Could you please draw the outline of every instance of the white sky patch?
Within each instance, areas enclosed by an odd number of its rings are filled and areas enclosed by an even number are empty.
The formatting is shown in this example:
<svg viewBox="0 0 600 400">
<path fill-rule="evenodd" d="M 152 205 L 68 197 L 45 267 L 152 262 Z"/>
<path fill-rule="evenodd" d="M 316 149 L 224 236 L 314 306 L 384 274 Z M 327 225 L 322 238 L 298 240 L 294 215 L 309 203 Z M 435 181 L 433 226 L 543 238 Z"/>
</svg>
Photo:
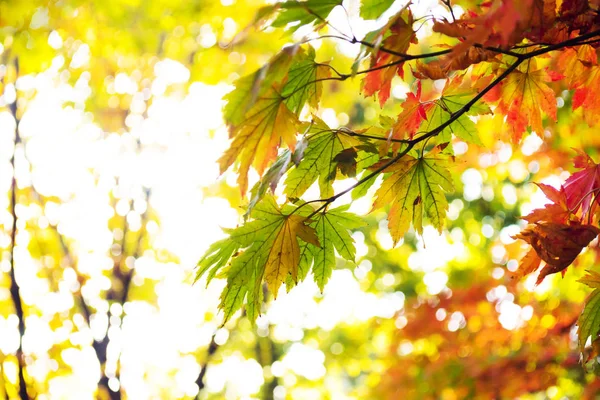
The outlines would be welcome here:
<svg viewBox="0 0 600 400">
<path fill-rule="evenodd" d="M 440 235 L 438 231 L 433 226 L 425 226 L 422 237 L 418 237 L 417 250 L 410 255 L 408 260 L 408 264 L 411 269 L 417 271 L 431 272 L 443 268 L 451 261 L 462 254 L 464 249 L 463 245 L 451 244 L 445 234 Z"/>
<path fill-rule="evenodd" d="M 227 399 L 234 399 L 252 395 L 257 393 L 264 381 L 262 369 L 256 360 L 252 359 L 244 359 L 239 354 L 235 354 L 227 358 L 220 364 L 211 365 L 207 371 L 206 380 L 208 392 L 217 393 L 226 388 L 225 394 Z"/>
<path fill-rule="evenodd" d="M 292 371 L 296 374 L 304 377 L 310 380 L 316 380 L 324 376 L 326 372 L 325 365 L 324 367 L 325 356 L 322 351 L 319 350 L 300 343 L 294 343 L 283 358 L 281 362 L 284 368 Z"/>
</svg>

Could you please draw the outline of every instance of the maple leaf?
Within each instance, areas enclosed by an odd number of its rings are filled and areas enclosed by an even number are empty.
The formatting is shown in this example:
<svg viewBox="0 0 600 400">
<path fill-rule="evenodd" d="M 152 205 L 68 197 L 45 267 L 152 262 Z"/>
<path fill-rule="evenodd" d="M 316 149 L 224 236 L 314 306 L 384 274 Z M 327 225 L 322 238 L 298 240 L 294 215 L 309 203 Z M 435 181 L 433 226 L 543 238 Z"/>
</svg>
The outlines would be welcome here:
<svg viewBox="0 0 600 400">
<path fill-rule="evenodd" d="M 261 176 L 268 164 L 277 157 L 277 153 L 282 141 L 294 152 L 296 142 L 295 138 L 299 122 L 297 118 L 306 102 L 313 108 L 317 107 L 321 92 L 321 80 L 329 75 L 329 66 L 322 64 L 318 64 L 314 62 L 315 53 L 311 46 L 307 51 L 297 46 L 288 46 L 267 64 L 256 72 L 237 81 L 235 90 L 225 96 L 227 103 L 224 109 L 224 117 L 230 128 L 230 136 L 233 140 L 230 147 L 219 160 L 221 173 L 225 172 L 236 160 L 240 161 L 238 182 L 241 192 L 245 193 L 247 189 L 247 174 L 252 164 Z"/>
<path fill-rule="evenodd" d="M 298 1 L 295 0 L 278 3 L 272 7 L 280 13 L 271 25 L 275 27 L 285 27 L 291 24 L 291 31 L 294 31 L 300 27 L 318 22 L 323 23 L 327 17 L 335 7 L 342 4 L 342 0 L 316 0 Z"/>
<path fill-rule="evenodd" d="M 596 197 L 599 189 L 600 191 L 600 167 L 584 152 L 578 149 L 574 149 L 578 154 L 574 160 L 575 167 L 583 169 L 571 175 L 565 182 L 564 187 L 566 194 L 568 207 L 575 214 L 581 205 L 582 214 L 582 218 L 590 212 L 592 205 L 592 199 Z"/>
<path fill-rule="evenodd" d="M 471 100 L 474 95 L 473 90 L 463 85 L 463 80 L 462 76 L 459 76 L 447 82 L 440 98 L 434 101 L 428 111 L 427 116 L 427 122 L 423 125 L 422 129 L 428 131 L 446 123 L 453 118 L 454 114 L 460 110 Z M 469 114 L 473 116 L 492 113 L 488 106 L 482 103 L 478 103 L 469 108 L 468 112 L 461 115 L 442 131 L 439 136 L 441 143 L 450 142 L 452 133 L 467 142 L 473 143 L 482 146 L 482 142 L 479 138 L 475 124 L 469 117 Z"/>
<path fill-rule="evenodd" d="M 371 71 L 367 73 L 364 79 L 363 92 L 366 97 L 371 96 L 378 92 L 379 103 L 382 107 L 390 96 L 391 82 L 394 76 L 397 74 L 402 77 L 403 73 L 403 65 L 402 58 L 381 50 L 377 50 L 371 61 Z M 375 40 L 382 47 L 395 52 L 404 54 L 408 49 L 411 43 L 417 43 L 416 35 L 412 28 L 413 20 L 411 12 L 405 7 L 391 19 L 383 28 L 368 35 L 369 40 Z M 396 65 L 386 68 L 383 66 L 397 62 Z"/>
<path fill-rule="evenodd" d="M 540 136 L 544 130 L 542 122 L 542 110 L 548 116 L 556 121 L 557 106 L 554 91 L 545 83 L 552 80 L 547 71 L 542 69 L 537 69 L 535 60 L 530 60 L 525 67 L 514 71 L 502 82 L 499 91 L 500 97 L 498 105 L 498 110 L 507 115 L 507 122 L 511 127 L 513 132 L 512 137 L 515 143 L 519 142 L 527 127 L 530 126 Z"/>
<path fill-rule="evenodd" d="M 293 280 L 297 282 L 298 276 L 298 265 L 300 261 L 300 248 L 298 242 L 298 238 L 317 247 L 321 246 L 313 228 L 305 225 L 306 218 L 302 216 L 293 214 L 285 217 L 280 230 L 276 236 L 267 260 L 265 270 L 265 279 L 271 292 L 276 296 L 279 288 L 285 280 L 287 275 L 290 274 Z"/>
<path fill-rule="evenodd" d="M 589 287 L 592 288 L 600 288 L 600 273 L 591 270 L 587 270 L 587 275 L 586 275 L 578 280 L 578 282 L 585 284 Z"/>
<path fill-rule="evenodd" d="M 558 190 L 551 186 L 546 184 L 536 183 L 537 186 L 541 189 L 548 199 L 552 201 L 552 203 L 545 205 L 544 208 L 533 210 L 529 215 L 522 217 L 522 218 L 530 223 L 545 222 L 565 223 L 569 221 L 571 214 L 572 214 L 567 204 L 567 195 L 563 186 Z"/>
<path fill-rule="evenodd" d="M 397 139 L 403 139 L 408 136 L 411 140 L 423 121 L 427 119 L 427 113 L 433 104 L 429 102 L 423 103 L 421 101 L 421 84 L 419 80 L 416 93 L 409 92 L 406 99 L 402 104 L 402 112 L 399 114 L 391 132 L 390 138 Z"/>
<path fill-rule="evenodd" d="M 576 49 L 570 48 L 564 49 L 558 57 L 555 72 L 564 74 L 567 85 L 570 89 L 577 89 L 585 85 L 590 75 L 590 67 L 597 65 L 597 56 L 594 48 L 589 45 L 582 45 Z M 580 101 L 586 98 L 581 92 L 578 96 L 583 97 Z"/>
<path fill-rule="evenodd" d="M 401 239 L 412 224 L 418 233 L 423 233 L 423 217 L 426 215 L 433 225 L 441 232 L 445 219 L 448 203 L 443 191 L 453 191 L 454 187 L 450 173 L 446 168 L 447 160 L 434 152 L 430 152 L 429 156 L 416 158 L 407 155 L 397 163 L 388 168 L 391 174 L 384 178 L 383 182 L 375 194 L 376 198 L 372 208 L 374 210 L 391 203 L 388 219 L 389 229 L 395 244 Z"/>
<path fill-rule="evenodd" d="M 540 222 L 529 226 L 515 237 L 523 240 L 530 244 L 537 254 L 540 259 L 546 262 L 546 266 L 542 269 L 537 280 L 536 284 L 540 284 L 547 275 L 563 271 L 569 266 L 586 246 L 600 233 L 600 229 L 592 225 L 568 224 L 549 222 Z M 533 263 L 530 255 L 523 272 L 529 271 Z"/>
<path fill-rule="evenodd" d="M 306 216 L 299 212 L 291 214 L 294 209 L 287 208 L 289 212 L 284 212 L 276 203 L 272 196 L 267 196 L 253 208 L 251 215 L 253 220 L 235 229 L 227 230 L 230 237 L 213 244 L 199 263 L 197 279 L 209 270 L 209 280 L 216 276 L 227 278 L 227 284 L 221 295 L 220 309 L 224 311 L 226 321 L 239 309 L 247 296 L 247 315 L 253 322 L 259 314 L 263 296 L 262 291 L 262 283 L 264 279 L 272 293 L 276 296 L 279 288 L 289 275 L 296 284 L 298 277 L 298 270 L 301 260 L 301 244 L 309 243 L 315 248 L 321 247 L 314 228 L 308 226 Z M 231 258 L 229 267 L 224 267 Z"/>
<path fill-rule="evenodd" d="M 348 231 L 350 229 L 354 229 L 365 226 L 365 222 L 360 218 L 352 214 L 347 212 L 349 206 L 345 205 L 314 216 L 313 221 L 310 226 L 314 227 L 321 247 L 312 247 L 311 252 L 314 262 L 312 270 L 315 281 L 322 292 L 331 275 L 336 263 L 335 254 L 335 249 L 341 257 L 349 261 L 354 261 L 356 250 L 354 245 L 354 241 Z"/>
<path fill-rule="evenodd" d="M 281 82 L 285 77 L 299 48 L 298 46 L 294 45 L 285 48 L 273 57 L 262 67 L 253 73 L 249 75 L 242 77 L 235 81 L 235 89 L 223 97 L 227 102 L 223 110 L 224 119 L 228 125 L 235 127 L 244 121 L 246 114 L 257 99 L 271 89 L 272 85 Z"/>
<path fill-rule="evenodd" d="M 285 103 L 292 112 L 299 115 L 306 102 L 313 108 L 317 108 L 322 90 L 322 80 L 330 76 L 330 69 L 328 65 L 324 64 L 319 64 L 315 62 L 315 50 L 310 46 L 307 53 L 302 52 L 294 59 L 294 63 L 290 66 L 287 77 L 280 94 L 286 99 Z"/>
<path fill-rule="evenodd" d="M 228 239 L 223 239 L 212 244 L 198 263 L 195 281 L 196 281 L 208 271 L 207 280 L 207 286 L 220 270 L 221 269 L 226 266 L 233 254 L 239 249 L 239 245 L 235 242 Z"/>
<path fill-rule="evenodd" d="M 380 158 L 376 146 L 361 145 L 356 147 L 359 150 L 357 154 L 356 163 L 356 173 L 361 176 L 356 179 L 361 179 L 372 172 L 368 169 L 380 160 Z M 376 179 L 370 179 L 354 188 L 351 193 L 352 200 L 357 199 L 366 195 L 368 191 L 376 181 Z"/>
<path fill-rule="evenodd" d="M 577 88 L 573 96 L 573 109 L 575 110 L 580 107 L 582 107 L 584 111 L 584 118 L 590 127 L 600 123 L 600 97 L 595 89 L 600 86 L 600 66 L 594 66 L 589 68 L 586 74 L 586 79 L 583 85 Z"/>
<path fill-rule="evenodd" d="M 591 337 L 594 343 L 600 331 L 600 273 L 593 271 L 586 271 L 589 273 L 578 281 L 594 289 L 590 295 L 586 298 L 583 311 L 579 318 L 577 323 L 578 327 L 578 340 L 580 351 L 584 352 L 585 345 L 589 337 Z"/>
<path fill-rule="evenodd" d="M 243 195 L 246 191 L 248 183 L 247 176 L 250 166 L 254 166 L 261 176 L 269 162 L 276 158 L 278 149 L 282 140 L 293 152 L 295 145 L 299 122 L 297 118 L 286 106 L 283 97 L 273 90 L 268 94 L 258 99 L 254 105 L 247 114 L 244 123 L 230 132 L 230 136 L 233 140 L 229 148 L 218 160 L 222 174 L 237 160 L 241 161 L 238 170 L 239 175 L 237 181 Z"/>
<path fill-rule="evenodd" d="M 360 16 L 365 19 L 375 19 L 380 17 L 383 12 L 384 12 L 393 4 L 394 0 L 365 0 L 361 2 Z"/>
<path fill-rule="evenodd" d="M 348 177 L 356 177 L 357 159 L 358 154 L 355 148 L 349 148 L 344 150 L 335 156 L 333 160 L 337 163 L 336 168 L 344 175 Z"/>
<path fill-rule="evenodd" d="M 281 177 L 285 174 L 291 165 L 291 162 L 293 158 L 293 154 L 290 150 L 286 149 L 269 168 L 262 178 L 254 185 L 250 192 L 251 193 L 248 208 L 244 216 L 248 217 L 254 207 L 266 194 L 269 188 L 274 193 Z"/>
<path fill-rule="evenodd" d="M 600 67 L 598 66 L 596 50 L 591 45 L 582 45 L 577 50 L 570 48 L 565 49 L 558 58 L 557 63 L 557 70 L 564 73 L 568 88 L 574 91 L 572 102 L 572 108 L 575 110 L 581 107 L 584 111 L 583 116 L 588 125 L 592 126 L 600 122 L 600 98 L 594 89 L 600 85 Z"/>
<path fill-rule="evenodd" d="M 594 66 L 589 68 L 588 68 L 585 74 L 586 78 L 584 83 L 576 89 L 573 95 L 573 111 L 580 107 L 584 109 L 583 117 L 589 126 L 597 125 L 600 121 L 600 97 L 594 88 L 597 88 L 600 83 L 600 66 Z"/>
<path fill-rule="evenodd" d="M 523 277 L 532 273 L 536 271 L 539 267 L 542 261 L 542 260 L 538 255 L 535 249 L 531 248 L 520 261 L 519 267 L 516 276 Z"/>
<path fill-rule="evenodd" d="M 314 118 L 315 122 L 312 126 L 309 131 L 308 145 L 304 153 L 304 156 L 298 166 L 294 168 L 289 172 L 285 181 L 285 188 L 284 193 L 291 198 L 299 198 L 318 178 L 319 182 L 320 192 L 323 198 L 330 197 L 333 193 L 332 181 L 335 179 L 338 162 L 334 158 L 344 150 L 362 144 L 359 140 L 346 134 L 341 130 L 332 130 L 321 120 Z"/>
<path fill-rule="evenodd" d="M 297 282 L 303 281 L 306 277 L 313 263 L 314 258 L 313 253 L 314 249 L 318 249 L 319 248 L 308 243 L 302 241 L 300 244 L 300 260 L 298 266 L 297 279 L 294 279 L 291 274 L 288 275 L 285 282 L 286 286 L 286 291 L 288 292 L 297 285 Z"/>
</svg>

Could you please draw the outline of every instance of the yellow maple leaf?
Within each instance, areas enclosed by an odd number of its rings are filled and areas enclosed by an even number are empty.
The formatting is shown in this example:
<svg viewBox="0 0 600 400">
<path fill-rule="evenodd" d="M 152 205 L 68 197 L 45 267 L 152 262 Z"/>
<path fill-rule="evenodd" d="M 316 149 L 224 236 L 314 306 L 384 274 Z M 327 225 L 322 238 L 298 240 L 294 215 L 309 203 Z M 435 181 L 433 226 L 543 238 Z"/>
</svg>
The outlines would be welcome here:
<svg viewBox="0 0 600 400">
<path fill-rule="evenodd" d="M 401 239 L 412 224 L 418 233 L 423 233 L 423 221 L 424 215 L 441 232 L 444 222 L 448 205 L 444 191 L 452 191 L 454 187 L 449 171 L 445 168 L 446 160 L 429 154 L 427 157 L 415 158 L 408 156 L 400 162 L 389 168 L 391 175 L 387 176 L 375 194 L 376 198 L 372 209 L 376 209 L 391 203 L 388 219 L 388 224 L 390 232 L 395 244 Z"/>
<path fill-rule="evenodd" d="M 237 181 L 243 195 L 246 191 L 248 186 L 247 176 L 250 166 L 254 166 L 261 176 L 269 163 L 277 157 L 278 148 L 283 140 L 292 151 L 295 149 L 297 129 L 299 122 L 295 114 L 290 111 L 284 102 L 284 98 L 273 90 L 270 94 L 259 99 L 249 111 L 245 121 L 230 132 L 230 136 L 233 140 L 229 148 L 219 160 L 220 170 L 222 174 L 238 159 L 240 163 L 238 169 L 239 176 Z"/>
<path fill-rule="evenodd" d="M 298 267 L 300 259 L 300 250 L 298 239 L 299 238 L 306 242 L 314 245 L 320 247 L 319 241 L 314 230 L 305 224 L 307 222 L 306 218 L 299 215 L 292 214 L 285 217 L 285 220 L 277 234 L 269 253 L 265 268 L 265 280 L 271 292 L 276 296 L 279 288 L 286 278 L 290 273 L 294 281 L 297 281 L 298 273 Z"/>
</svg>

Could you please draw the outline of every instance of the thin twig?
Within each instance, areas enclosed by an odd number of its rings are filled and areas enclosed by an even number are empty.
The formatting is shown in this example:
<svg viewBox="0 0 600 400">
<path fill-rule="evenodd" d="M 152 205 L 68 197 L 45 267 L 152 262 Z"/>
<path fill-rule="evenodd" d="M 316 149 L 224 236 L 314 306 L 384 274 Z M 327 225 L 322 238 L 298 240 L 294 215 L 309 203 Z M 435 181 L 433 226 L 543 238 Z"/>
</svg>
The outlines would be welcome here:
<svg viewBox="0 0 600 400">
<path fill-rule="evenodd" d="M 218 349 L 218 345 L 215 341 L 215 334 L 212 335 L 211 341 L 208 347 L 204 362 L 201 364 L 200 368 L 201 368 L 195 383 L 196 383 L 199 389 L 197 397 L 202 392 L 206 385 L 204 382 L 204 378 L 206 374 L 207 368 L 210 361 Z"/>
<path fill-rule="evenodd" d="M 456 18 L 452 7 L 451 2 L 450 0 L 442 0 L 442 3 L 448 8 L 454 23 L 456 20 Z"/>
</svg>

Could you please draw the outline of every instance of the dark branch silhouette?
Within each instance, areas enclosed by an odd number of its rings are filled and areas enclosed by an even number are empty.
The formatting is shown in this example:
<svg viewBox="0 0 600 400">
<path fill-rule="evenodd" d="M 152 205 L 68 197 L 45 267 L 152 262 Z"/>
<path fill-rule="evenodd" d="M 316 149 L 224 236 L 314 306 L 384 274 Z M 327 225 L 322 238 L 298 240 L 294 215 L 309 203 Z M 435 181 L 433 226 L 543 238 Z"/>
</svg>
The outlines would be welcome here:
<svg viewBox="0 0 600 400">
<path fill-rule="evenodd" d="M 12 176 L 10 196 L 10 211 L 12 218 L 12 222 L 10 238 L 10 289 L 11 298 L 14 305 L 16 315 L 18 319 L 19 341 L 16 353 L 18 368 L 19 396 L 21 400 L 28 400 L 31 398 L 28 394 L 25 376 L 26 365 L 22 347 L 23 337 L 25 333 L 25 327 L 23 303 L 21 295 L 21 288 L 16 278 L 15 251 L 18 219 L 16 211 L 17 197 L 18 187 L 17 189 L 16 164 L 15 155 L 21 144 L 21 139 L 19 130 L 20 126 L 20 119 L 17 113 L 17 99 L 13 99 L 15 100 L 9 105 L 9 109 L 15 121 L 14 149 L 10 160 L 10 164 L 12 168 Z M 15 82 L 19 75 L 19 63 L 16 57 L 14 61 L 15 75 Z"/>
</svg>

